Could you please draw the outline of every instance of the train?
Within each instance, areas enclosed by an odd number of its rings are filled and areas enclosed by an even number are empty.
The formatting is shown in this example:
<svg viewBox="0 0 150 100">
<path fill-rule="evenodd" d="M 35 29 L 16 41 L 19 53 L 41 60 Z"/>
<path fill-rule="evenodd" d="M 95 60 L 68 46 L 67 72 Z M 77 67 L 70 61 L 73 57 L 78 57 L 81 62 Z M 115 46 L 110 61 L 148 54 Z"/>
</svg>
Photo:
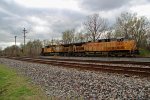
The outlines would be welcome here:
<svg viewBox="0 0 150 100">
<path fill-rule="evenodd" d="M 132 39 L 128 39 L 120 38 L 118 39 L 101 39 L 95 42 L 87 41 L 89 42 L 73 43 L 67 44 L 53 45 L 49 45 L 42 48 L 41 55 L 44 56 L 76 56 L 80 57 L 84 56 L 95 56 L 93 57 L 102 56 L 134 56 L 139 55 L 139 51 L 136 44 L 136 41 Z"/>
</svg>

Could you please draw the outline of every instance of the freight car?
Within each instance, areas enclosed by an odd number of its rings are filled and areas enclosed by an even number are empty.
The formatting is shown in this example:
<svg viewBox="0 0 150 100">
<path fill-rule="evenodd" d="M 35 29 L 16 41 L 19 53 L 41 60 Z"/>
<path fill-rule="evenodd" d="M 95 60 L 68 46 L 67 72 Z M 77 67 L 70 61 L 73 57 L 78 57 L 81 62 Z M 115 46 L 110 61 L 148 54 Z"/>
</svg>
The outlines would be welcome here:
<svg viewBox="0 0 150 100">
<path fill-rule="evenodd" d="M 96 42 L 90 42 L 74 43 L 69 44 L 55 45 L 47 46 L 43 48 L 41 54 L 45 56 L 47 55 L 51 55 L 51 56 L 55 55 L 62 56 L 134 56 L 139 54 L 138 47 L 137 49 L 136 42 L 133 40 L 132 40 L 120 38 L 121 39 L 103 39 L 99 40 Z"/>
</svg>

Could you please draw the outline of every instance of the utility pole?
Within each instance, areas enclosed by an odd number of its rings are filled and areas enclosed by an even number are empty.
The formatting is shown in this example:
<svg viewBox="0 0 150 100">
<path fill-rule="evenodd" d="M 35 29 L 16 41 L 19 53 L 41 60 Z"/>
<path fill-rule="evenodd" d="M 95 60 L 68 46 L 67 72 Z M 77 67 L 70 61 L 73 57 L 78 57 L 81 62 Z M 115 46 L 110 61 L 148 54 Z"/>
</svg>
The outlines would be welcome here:
<svg viewBox="0 0 150 100">
<path fill-rule="evenodd" d="M 15 36 L 15 57 L 17 52 L 16 51 L 16 40 L 17 36 Z"/>
<path fill-rule="evenodd" d="M 25 41 L 26 35 L 24 35 L 28 32 L 27 31 L 24 27 L 23 31 L 24 37 L 23 35 L 24 39 L 24 48 L 23 52 L 25 53 Z"/>
<path fill-rule="evenodd" d="M 26 35 L 25 35 L 27 32 L 28 31 L 24 28 L 23 30 L 24 36 L 23 35 L 24 39 L 24 47 L 25 45 L 25 41 Z"/>
<path fill-rule="evenodd" d="M 15 47 L 16 45 L 16 40 L 17 36 L 15 36 Z"/>
</svg>

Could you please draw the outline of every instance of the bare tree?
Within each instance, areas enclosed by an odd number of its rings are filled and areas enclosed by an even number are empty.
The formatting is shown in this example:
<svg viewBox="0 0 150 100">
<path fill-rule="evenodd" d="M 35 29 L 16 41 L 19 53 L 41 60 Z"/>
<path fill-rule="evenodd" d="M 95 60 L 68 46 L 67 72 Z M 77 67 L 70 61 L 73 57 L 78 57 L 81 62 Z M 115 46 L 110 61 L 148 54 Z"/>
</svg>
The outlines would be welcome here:
<svg viewBox="0 0 150 100">
<path fill-rule="evenodd" d="M 60 40 L 56 39 L 52 39 L 50 40 L 43 40 L 42 42 L 44 46 L 51 45 L 55 45 L 60 44 Z"/>
<path fill-rule="evenodd" d="M 115 28 L 116 32 L 116 37 L 119 36 L 127 38 L 129 38 L 129 34 L 130 35 L 129 33 L 131 28 L 132 25 L 133 27 L 133 21 L 136 16 L 136 13 L 132 14 L 133 13 L 124 12 L 122 13 L 121 14 L 116 20 L 116 30 Z"/>
<path fill-rule="evenodd" d="M 61 40 L 57 39 L 54 40 L 54 41 L 56 45 L 60 45 L 61 44 Z"/>
<path fill-rule="evenodd" d="M 84 34 L 85 40 L 85 42 L 91 41 L 90 36 L 92 35 L 90 33 L 86 33 Z"/>
<path fill-rule="evenodd" d="M 86 33 L 90 33 L 90 38 L 93 40 L 91 41 L 95 41 L 100 38 L 101 34 L 107 29 L 107 24 L 105 19 L 101 17 L 97 14 L 93 14 L 93 15 L 87 17 L 87 19 L 85 23 L 84 24 L 85 27 L 88 32 Z"/>
<path fill-rule="evenodd" d="M 64 44 L 69 44 L 74 42 L 74 31 L 75 33 L 74 29 L 70 30 L 67 30 L 62 33 L 62 39 Z"/>
<path fill-rule="evenodd" d="M 132 13 L 124 12 L 126 13 L 122 13 L 117 19 L 116 24 L 116 33 L 119 37 L 119 35 L 124 37 L 127 38 L 131 38 L 136 40 L 138 48 L 139 47 L 144 47 L 146 46 L 148 31 L 150 29 L 150 25 L 149 22 L 146 17 L 138 17 L 136 13 Z"/>
<path fill-rule="evenodd" d="M 105 38 L 107 39 L 111 39 L 112 37 L 112 31 L 107 31 L 109 32 L 106 32 Z"/>
<path fill-rule="evenodd" d="M 139 47 L 146 47 L 147 43 L 148 36 L 148 32 L 150 28 L 150 23 L 147 19 L 146 17 L 138 17 L 140 18 L 135 18 L 133 23 L 134 23 L 132 27 L 131 28 L 131 33 L 130 33 L 133 39 L 134 38 L 136 40 Z"/>
<path fill-rule="evenodd" d="M 36 40 L 32 41 L 27 42 L 26 46 L 25 44 L 26 47 L 24 51 L 23 53 L 23 50 L 24 46 L 22 43 L 19 48 L 19 46 L 12 45 L 14 46 L 7 47 L 3 50 L 3 54 L 7 56 L 39 56 L 41 52 L 42 44 L 43 43 L 39 40 Z"/>
<path fill-rule="evenodd" d="M 147 44 L 147 48 L 150 52 L 150 39 L 149 37 Z"/>
<path fill-rule="evenodd" d="M 21 54 L 21 50 L 19 46 L 11 45 L 13 46 L 6 47 L 3 51 L 3 55 L 8 56 L 20 56 Z"/>
<path fill-rule="evenodd" d="M 115 37 L 114 34 L 115 36 L 114 31 L 114 27 L 110 27 L 106 29 L 108 30 L 105 32 L 105 36 L 103 36 L 107 39 L 110 39 Z"/>
<path fill-rule="evenodd" d="M 43 45 L 46 46 L 51 44 L 51 41 L 46 39 L 44 40 L 43 41 Z"/>
<path fill-rule="evenodd" d="M 81 32 L 79 32 L 75 34 L 74 41 L 74 42 L 78 43 L 76 42 L 84 42 L 85 38 L 85 35 Z"/>
<path fill-rule="evenodd" d="M 3 51 L 1 46 L 0 48 L 0 56 L 4 55 L 3 54 Z"/>
<path fill-rule="evenodd" d="M 35 40 L 33 41 L 29 41 L 26 46 L 26 47 L 27 54 L 25 55 L 30 56 L 39 56 L 41 52 L 42 44 L 43 43 L 39 40 Z"/>
<path fill-rule="evenodd" d="M 53 39 L 51 40 L 49 45 L 59 45 L 60 44 L 60 40 L 56 39 Z"/>
</svg>

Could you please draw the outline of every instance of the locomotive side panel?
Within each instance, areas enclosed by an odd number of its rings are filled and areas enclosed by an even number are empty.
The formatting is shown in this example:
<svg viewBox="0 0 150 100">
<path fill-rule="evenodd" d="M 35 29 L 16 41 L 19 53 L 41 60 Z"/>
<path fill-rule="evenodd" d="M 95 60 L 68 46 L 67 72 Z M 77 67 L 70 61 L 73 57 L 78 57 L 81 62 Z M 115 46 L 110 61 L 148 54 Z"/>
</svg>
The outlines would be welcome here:
<svg viewBox="0 0 150 100">
<path fill-rule="evenodd" d="M 61 45 L 56 45 L 55 48 L 55 52 L 59 53 L 62 52 L 63 52 L 63 46 Z"/>
<path fill-rule="evenodd" d="M 84 46 L 74 46 L 74 52 L 84 52 L 85 51 Z"/>
<path fill-rule="evenodd" d="M 44 48 L 43 47 L 42 53 L 45 54 L 53 55 L 70 56 L 79 56 L 90 55 L 94 56 L 105 55 L 109 56 L 107 55 L 115 56 L 128 55 L 137 54 L 138 52 L 136 45 L 136 42 L 133 40 L 114 40 L 110 41 L 111 40 L 107 41 L 92 42 L 82 43 L 76 43 L 72 44 L 58 45 L 48 46 Z"/>
<path fill-rule="evenodd" d="M 43 54 L 41 55 L 52 55 L 52 54 L 54 51 L 52 47 L 47 47 L 43 48 L 43 53 L 42 51 Z"/>
<path fill-rule="evenodd" d="M 93 42 L 91 43 L 86 43 L 85 47 L 85 51 L 87 55 L 94 56 L 106 55 L 108 52 L 106 50 L 108 49 L 106 48 L 108 44 L 103 42 Z"/>
<path fill-rule="evenodd" d="M 131 50 L 129 51 L 133 50 L 136 50 L 137 49 L 136 44 L 134 40 L 130 40 L 128 41 L 124 41 L 124 44 L 125 50 Z"/>
</svg>

